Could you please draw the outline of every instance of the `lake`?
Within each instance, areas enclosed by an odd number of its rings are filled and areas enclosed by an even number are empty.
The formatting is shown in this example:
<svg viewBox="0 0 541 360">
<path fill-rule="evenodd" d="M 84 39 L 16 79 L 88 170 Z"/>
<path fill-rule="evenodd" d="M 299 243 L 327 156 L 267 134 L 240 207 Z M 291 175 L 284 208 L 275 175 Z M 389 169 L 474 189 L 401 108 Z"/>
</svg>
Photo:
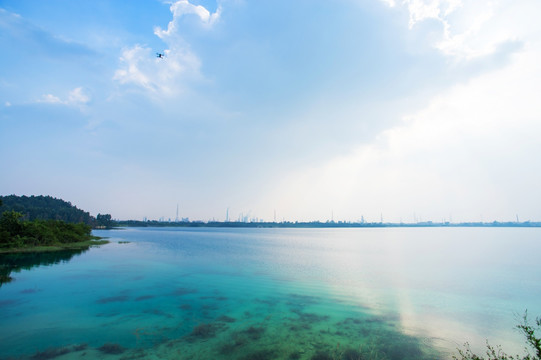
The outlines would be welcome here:
<svg viewBox="0 0 541 360">
<path fill-rule="evenodd" d="M 521 336 L 514 328 L 527 308 L 532 319 L 541 314 L 541 228 L 370 228 L 336 229 L 128 228 L 94 231 L 95 235 L 108 237 L 112 243 L 80 252 L 2 257 L 3 275 L 14 279 L 0 286 L 0 358 L 67 359 L 149 359 L 449 359 L 467 340 L 474 350 L 484 350 L 486 339 L 512 353 L 521 353 L 524 346 Z"/>
</svg>

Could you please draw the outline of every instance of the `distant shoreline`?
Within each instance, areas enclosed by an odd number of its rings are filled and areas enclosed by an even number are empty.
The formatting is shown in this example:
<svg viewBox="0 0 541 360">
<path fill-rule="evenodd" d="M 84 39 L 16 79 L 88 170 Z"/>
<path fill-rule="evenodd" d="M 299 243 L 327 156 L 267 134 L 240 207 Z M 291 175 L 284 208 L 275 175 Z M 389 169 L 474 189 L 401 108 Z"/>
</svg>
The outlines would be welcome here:
<svg viewBox="0 0 541 360">
<path fill-rule="evenodd" d="M 387 228 L 397 228 L 444 227 L 519 227 L 523 228 L 528 227 L 541 227 L 541 222 L 532 222 L 528 221 L 524 222 L 484 222 L 444 223 L 430 222 L 408 223 L 369 223 L 347 222 L 221 222 L 213 221 L 209 222 L 197 221 L 172 222 L 158 221 L 148 221 L 124 220 L 122 221 L 116 221 L 115 227 L 186 227 L 191 228 L 198 227 L 221 228 Z"/>
</svg>

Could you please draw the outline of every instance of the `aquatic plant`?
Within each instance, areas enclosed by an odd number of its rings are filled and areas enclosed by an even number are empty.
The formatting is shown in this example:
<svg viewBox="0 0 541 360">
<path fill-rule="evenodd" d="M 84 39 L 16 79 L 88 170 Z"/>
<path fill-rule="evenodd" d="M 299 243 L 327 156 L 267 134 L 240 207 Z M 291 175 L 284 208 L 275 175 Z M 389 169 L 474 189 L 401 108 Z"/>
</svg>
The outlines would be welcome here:
<svg viewBox="0 0 541 360">
<path fill-rule="evenodd" d="M 292 331 L 297 332 L 309 330 L 311 329 L 311 326 L 309 324 L 305 323 L 299 323 L 294 322 L 293 324 L 289 326 L 289 330 Z"/>
<path fill-rule="evenodd" d="M 326 351 L 318 350 L 311 358 L 311 360 L 358 360 L 362 359 L 362 354 L 360 350 L 359 351 L 349 348 L 345 349 L 340 346 L 340 343 L 337 343 L 336 347 L 331 351 Z M 373 357 L 369 359 L 374 359 Z"/>
<path fill-rule="evenodd" d="M 242 357 L 241 356 L 241 360 L 271 360 L 276 359 L 277 355 L 276 350 L 270 349 L 262 349 L 250 353 Z"/>
<path fill-rule="evenodd" d="M 362 355 L 361 348 L 359 348 L 359 350 L 349 348 L 345 350 L 343 354 L 343 359 L 348 360 L 360 360 L 363 358 Z"/>
<path fill-rule="evenodd" d="M 328 315 L 320 315 L 313 313 L 305 313 L 298 309 L 291 309 L 291 312 L 297 314 L 299 318 L 298 321 L 309 323 L 314 323 L 319 322 L 326 321 L 330 318 L 329 317 Z"/>
<path fill-rule="evenodd" d="M 113 302 L 124 302 L 129 300 L 129 297 L 125 295 L 118 295 L 120 296 L 107 297 L 98 299 L 96 302 L 96 303 L 101 304 L 105 304 Z"/>
<path fill-rule="evenodd" d="M 77 352 L 78 351 L 83 351 L 87 349 L 88 348 L 88 344 L 84 343 L 83 344 L 75 345 L 73 347 L 73 351 Z"/>
<path fill-rule="evenodd" d="M 319 351 L 311 357 L 311 360 L 334 360 L 330 353 L 325 351 Z"/>
<path fill-rule="evenodd" d="M 173 318 L 173 315 L 170 314 L 163 311 L 159 309 L 155 309 L 155 308 L 153 309 L 149 309 L 143 310 L 143 313 L 153 315 L 162 316 L 168 318 Z"/>
<path fill-rule="evenodd" d="M 107 343 L 97 349 L 104 354 L 112 355 L 115 355 L 122 354 L 126 349 L 120 345 L 115 343 Z"/>
<path fill-rule="evenodd" d="M 236 351 L 243 346 L 248 342 L 248 339 L 244 336 L 238 333 L 234 333 L 231 337 L 231 340 L 227 342 L 219 347 L 219 353 L 222 355 L 229 355 Z"/>
<path fill-rule="evenodd" d="M 228 315 L 223 315 L 216 319 L 218 320 L 215 321 L 228 323 L 232 323 L 236 322 L 236 319 L 232 317 L 226 316 Z"/>
<path fill-rule="evenodd" d="M 295 351 L 291 353 L 290 354 L 288 358 L 288 359 L 292 360 L 296 360 L 301 359 L 302 353 L 299 351 Z"/>
<path fill-rule="evenodd" d="M 194 294 L 198 292 L 198 290 L 196 289 L 190 288 L 180 287 L 173 291 L 172 295 L 178 296 L 182 296 L 190 294 Z"/>
<path fill-rule="evenodd" d="M 53 359 L 60 356 L 67 354 L 71 352 L 71 349 L 64 347 L 60 347 L 62 348 L 53 348 L 47 349 L 41 352 L 36 352 L 31 358 L 31 359 L 38 360 L 44 360 Z"/>
<path fill-rule="evenodd" d="M 191 337 L 208 338 L 213 337 L 219 331 L 224 329 L 225 328 L 225 324 L 221 323 L 202 323 L 200 324 L 195 326 L 192 331 L 190 335 Z"/>
<path fill-rule="evenodd" d="M 249 339 L 254 340 L 259 340 L 262 336 L 265 331 L 265 329 L 264 328 L 260 326 L 258 327 L 250 326 L 250 327 L 242 331 L 241 333 L 247 336 Z"/>
<path fill-rule="evenodd" d="M 228 297 L 222 296 L 200 296 L 199 298 L 202 300 L 208 300 L 210 299 L 220 301 L 224 301 L 228 300 Z"/>
</svg>

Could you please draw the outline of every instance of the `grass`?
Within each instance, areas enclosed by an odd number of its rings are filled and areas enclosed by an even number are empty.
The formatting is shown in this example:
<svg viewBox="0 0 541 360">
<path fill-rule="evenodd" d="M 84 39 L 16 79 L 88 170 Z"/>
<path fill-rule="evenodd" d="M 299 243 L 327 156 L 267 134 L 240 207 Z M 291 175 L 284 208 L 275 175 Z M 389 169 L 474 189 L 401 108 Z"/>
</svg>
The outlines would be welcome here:
<svg viewBox="0 0 541 360">
<path fill-rule="evenodd" d="M 94 239 L 86 241 L 69 243 L 63 243 L 55 244 L 47 246 L 31 246 L 15 248 L 4 249 L 0 249 L 0 254 L 21 253 L 33 253 L 50 252 L 68 250 L 79 250 L 86 249 L 93 246 L 103 245 L 109 243 L 109 241 L 98 237 L 95 237 Z"/>
</svg>

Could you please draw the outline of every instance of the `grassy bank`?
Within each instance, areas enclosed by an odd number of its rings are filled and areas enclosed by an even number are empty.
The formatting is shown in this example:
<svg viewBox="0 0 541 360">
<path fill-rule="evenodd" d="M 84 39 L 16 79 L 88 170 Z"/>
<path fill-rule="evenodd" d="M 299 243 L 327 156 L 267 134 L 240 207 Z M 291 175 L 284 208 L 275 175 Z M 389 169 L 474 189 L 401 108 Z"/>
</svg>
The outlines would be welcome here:
<svg viewBox="0 0 541 360">
<path fill-rule="evenodd" d="M 27 246 L 11 248 L 0 249 L 0 254 L 25 253 L 29 253 L 50 252 L 68 250 L 82 250 L 87 249 L 91 247 L 106 244 L 110 242 L 99 237 L 95 237 L 95 239 L 85 241 L 66 243 L 62 243 L 47 245 L 43 245 Z"/>
</svg>

